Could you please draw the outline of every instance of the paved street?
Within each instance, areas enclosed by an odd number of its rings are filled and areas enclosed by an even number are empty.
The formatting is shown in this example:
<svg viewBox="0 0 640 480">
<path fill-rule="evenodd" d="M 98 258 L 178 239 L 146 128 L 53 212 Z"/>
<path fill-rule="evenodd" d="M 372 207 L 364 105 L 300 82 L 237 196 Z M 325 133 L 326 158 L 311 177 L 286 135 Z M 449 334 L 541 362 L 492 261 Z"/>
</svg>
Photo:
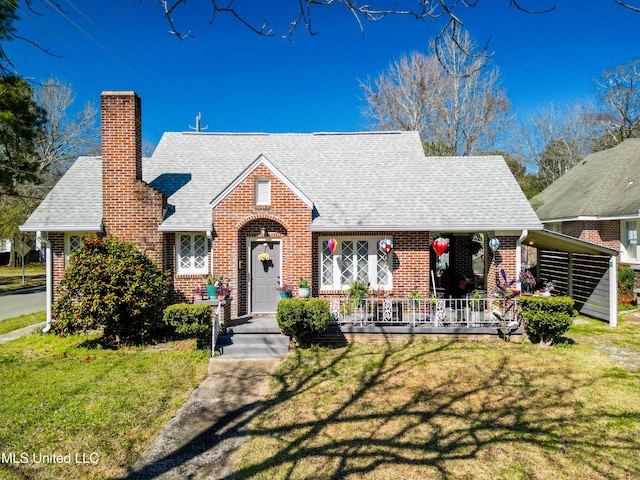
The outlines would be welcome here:
<svg viewBox="0 0 640 480">
<path fill-rule="evenodd" d="M 35 287 L 22 290 L 0 294 L 0 320 L 14 317 L 29 313 L 45 310 L 46 306 L 46 299 L 45 286 Z"/>
</svg>

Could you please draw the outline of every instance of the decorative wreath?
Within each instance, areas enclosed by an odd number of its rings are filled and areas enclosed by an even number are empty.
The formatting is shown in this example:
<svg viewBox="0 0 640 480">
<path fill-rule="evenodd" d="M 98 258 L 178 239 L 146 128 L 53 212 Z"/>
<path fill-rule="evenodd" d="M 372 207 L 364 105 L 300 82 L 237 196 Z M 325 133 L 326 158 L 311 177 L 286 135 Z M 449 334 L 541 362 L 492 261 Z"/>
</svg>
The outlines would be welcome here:
<svg viewBox="0 0 640 480">
<path fill-rule="evenodd" d="M 270 260 L 270 258 L 269 253 L 267 253 L 266 252 L 258 255 L 258 259 L 263 262 L 266 262 Z"/>
</svg>

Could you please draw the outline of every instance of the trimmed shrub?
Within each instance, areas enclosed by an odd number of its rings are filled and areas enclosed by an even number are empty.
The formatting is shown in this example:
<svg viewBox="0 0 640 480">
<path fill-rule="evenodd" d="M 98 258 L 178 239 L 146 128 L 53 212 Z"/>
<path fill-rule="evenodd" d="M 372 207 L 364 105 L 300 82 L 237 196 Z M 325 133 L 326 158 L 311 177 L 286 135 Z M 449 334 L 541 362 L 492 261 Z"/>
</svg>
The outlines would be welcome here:
<svg viewBox="0 0 640 480">
<path fill-rule="evenodd" d="M 555 342 L 558 337 L 566 332 L 572 326 L 572 321 L 574 302 L 570 297 L 520 297 L 518 300 L 527 335 L 532 342 L 549 345 Z"/>
<path fill-rule="evenodd" d="M 166 308 L 164 314 L 164 322 L 173 329 L 177 336 L 181 338 L 195 338 L 201 340 L 207 340 L 211 334 L 211 306 L 207 304 L 192 304 L 183 303 L 172 305 Z"/>
<path fill-rule="evenodd" d="M 161 272 L 155 263 L 134 246 L 117 238 L 94 238 L 85 238 L 83 248 L 74 252 L 71 256 L 69 267 L 65 270 L 60 286 L 60 296 L 53 306 L 53 331 L 59 334 L 76 333 L 93 329 L 104 328 L 104 338 L 109 341 L 136 343 L 149 339 L 152 333 L 157 333 L 163 330 L 162 316 L 170 288 L 169 274 Z"/>
<path fill-rule="evenodd" d="M 278 324 L 281 329 L 285 334 L 294 338 L 300 346 L 308 346 L 314 336 L 325 331 L 329 325 L 330 316 L 328 303 L 326 299 L 312 298 L 284 298 L 279 301 L 276 316 Z"/>
</svg>

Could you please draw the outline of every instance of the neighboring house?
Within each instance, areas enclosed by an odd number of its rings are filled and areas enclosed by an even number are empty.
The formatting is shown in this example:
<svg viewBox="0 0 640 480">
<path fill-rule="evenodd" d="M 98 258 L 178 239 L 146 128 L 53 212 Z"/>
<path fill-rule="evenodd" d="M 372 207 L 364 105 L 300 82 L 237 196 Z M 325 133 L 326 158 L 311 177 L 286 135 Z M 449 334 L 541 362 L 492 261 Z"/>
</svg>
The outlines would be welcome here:
<svg viewBox="0 0 640 480">
<path fill-rule="evenodd" d="M 638 244 L 638 230 L 640 226 L 640 139 L 633 138 L 625 140 L 615 147 L 589 155 L 542 192 L 531 200 L 537 214 L 547 229 L 614 249 L 620 252 L 619 258 L 620 264 L 640 264 L 640 248 Z"/>
<path fill-rule="evenodd" d="M 301 276 L 310 281 L 313 295 L 331 299 L 343 296 L 350 283 L 361 278 L 372 289 L 403 298 L 416 288 L 428 297 L 437 260 L 430 243 L 440 235 L 449 239 L 447 269 L 437 281 L 439 288 L 456 295 L 465 276 L 470 286 L 493 291 L 502 268 L 512 280 L 520 269 L 519 239 L 524 231 L 542 230 L 542 225 L 501 156 L 425 157 L 418 132 L 282 134 L 165 133 L 151 158 L 141 158 L 141 102 L 134 92 L 106 92 L 102 94 L 102 157 L 80 157 L 26 222 L 21 230 L 47 232 L 51 283 L 55 290 L 71 251 L 81 246 L 84 234 L 115 235 L 135 244 L 162 268 L 172 271 L 175 301 L 192 301 L 194 287 L 203 286 L 209 274 L 230 277 L 232 315 L 275 312 L 278 299 L 276 288 L 283 283 L 295 285 Z M 390 255 L 383 255 L 377 247 L 383 238 L 394 241 Z M 486 247 L 490 237 L 497 237 L 501 244 L 495 255 Z M 269 262 L 260 262 L 258 254 L 269 253 Z M 329 247 L 330 238 L 338 241 L 333 253 Z"/>
</svg>

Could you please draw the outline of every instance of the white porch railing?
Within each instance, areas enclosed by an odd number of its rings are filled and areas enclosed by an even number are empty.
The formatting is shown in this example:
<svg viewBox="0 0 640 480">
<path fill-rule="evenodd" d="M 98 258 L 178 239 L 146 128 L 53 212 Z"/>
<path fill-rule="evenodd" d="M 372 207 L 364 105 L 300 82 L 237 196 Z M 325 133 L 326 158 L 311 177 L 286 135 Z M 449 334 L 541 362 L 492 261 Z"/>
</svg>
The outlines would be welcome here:
<svg viewBox="0 0 640 480">
<path fill-rule="evenodd" d="M 220 321 L 219 316 L 220 318 L 220 310 L 221 306 L 220 301 L 217 307 L 216 312 L 212 320 L 212 338 L 211 351 L 211 355 L 214 356 L 215 352 L 215 347 L 221 328 Z"/>
<path fill-rule="evenodd" d="M 473 297 L 456 299 L 452 298 L 424 299 L 390 298 L 379 299 L 375 298 L 367 298 L 358 305 L 352 300 L 346 297 L 329 299 L 331 320 L 339 324 L 347 324 L 363 326 L 368 325 L 391 325 L 445 327 L 486 327 L 515 326 L 518 318 L 516 299 L 494 298 L 477 298 Z"/>
</svg>

